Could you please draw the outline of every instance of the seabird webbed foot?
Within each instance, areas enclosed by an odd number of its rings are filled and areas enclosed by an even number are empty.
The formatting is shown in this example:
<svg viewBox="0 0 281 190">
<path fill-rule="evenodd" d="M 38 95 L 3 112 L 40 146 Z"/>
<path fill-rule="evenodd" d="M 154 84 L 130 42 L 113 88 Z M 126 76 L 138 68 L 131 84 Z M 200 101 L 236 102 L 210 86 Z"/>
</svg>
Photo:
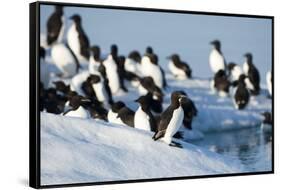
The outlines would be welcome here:
<svg viewBox="0 0 281 190">
<path fill-rule="evenodd" d="M 174 147 L 183 148 L 183 146 L 179 143 L 173 141 L 168 145 Z"/>
</svg>

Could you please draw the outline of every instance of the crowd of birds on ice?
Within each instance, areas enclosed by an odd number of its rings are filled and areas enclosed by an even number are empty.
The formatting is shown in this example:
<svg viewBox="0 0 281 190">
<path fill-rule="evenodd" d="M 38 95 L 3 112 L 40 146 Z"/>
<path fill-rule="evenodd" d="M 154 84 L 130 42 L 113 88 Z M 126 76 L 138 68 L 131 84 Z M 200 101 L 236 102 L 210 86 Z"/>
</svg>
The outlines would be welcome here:
<svg viewBox="0 0 281 190">
<path fill-rule="evenodd" d="M 165 72 L 158 63 L 158 56 L 149 45 L 142 56 L 137 50 L 131 51 L 127 57 L 118 54 L 118 46 L 113 44 L 108 55 L 102 57 L 99 45 L 91 46 L 82 25 L 82 18 L 77 14 L 70 17 L 71 23 L 70 27 L 66 28 L 65 20 L 62 6 L 55 6 L 54 11 L 47 20 L 46 46 L 41 44 L 40 51 L 40 111 L 67 116 L 74 117 L 100 119 L 108 122 L 154 132 L 153 139 L 156 140 L 160 139 L 169 145 L 180 147 L 178 143 L 171 141 L 173 137 L 180 138 L 181 134 L 177 131 L 182 125 L 188 129 L 192 129 L 192 120 L 197 114 L 196 106 L 184 91 L 174 91 L 171 95 L 170 105 L 164 110 L 162 105 L 165 94 L 165 89 L 168 85 L 165 79 Z M 219 96 L 230 96 L 230 90 L 234 92 L 232 96 L 235 109 L 244 109 L 247 105 L 251 96 L 257 96 L 260 92 L 260 74 L 253 61 L 253 55 L 249 53 L 244 54 L 245 60 L 243 66 L 233 63 L 226 63 L 221 48 L 220 40 L 215 40 L 210 43 L 212 47 L 209 57 L 209 65 L 214 75 L 209 88 Z M 188 79 L 192 80 L 192 69 L 177 53 L 167 57 L 168 69 L 176 80 Z M 139 104 L 139 108 L 135 111 L 126 106 L 126 102 L 114 101 L 114 95 L 129 93 L 124 81 L 137 89 L 140 95 L 135 101 Z M 46 65 L 51 64 L 45 62 L 46 52 L 49 51 L 53 63 L 60 70 L 55 74 L 56 80 L 51 82 L 50 78 L 55 75 L 49 71 Z M 272 93 L 271 71 L 268 71 L 266 77 L 269 99 Z M 271 125 L 272 121 L 270 112 L 265 112 L 263 123 Z M 83 68 L 82 63 L 86 63 Z"/>
</svg>

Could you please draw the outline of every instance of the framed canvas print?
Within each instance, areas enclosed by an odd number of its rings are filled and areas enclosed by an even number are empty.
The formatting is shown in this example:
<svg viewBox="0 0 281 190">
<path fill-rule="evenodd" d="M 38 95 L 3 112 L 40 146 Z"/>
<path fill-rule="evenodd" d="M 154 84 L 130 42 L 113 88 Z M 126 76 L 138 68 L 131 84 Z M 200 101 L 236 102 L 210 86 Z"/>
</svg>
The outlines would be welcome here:
<svg viewBox="0 0 281 190">
<path fill-rule="evenodd" d="M 274 173 L 274 129 L 273 125 L 274 77 L 274 18 L 269 16 L 154 9 L 47 2 L 30 3 L 30 186 L 36 188 L 87 185 L 138 182 L 258 174 Z"/>
</svg>

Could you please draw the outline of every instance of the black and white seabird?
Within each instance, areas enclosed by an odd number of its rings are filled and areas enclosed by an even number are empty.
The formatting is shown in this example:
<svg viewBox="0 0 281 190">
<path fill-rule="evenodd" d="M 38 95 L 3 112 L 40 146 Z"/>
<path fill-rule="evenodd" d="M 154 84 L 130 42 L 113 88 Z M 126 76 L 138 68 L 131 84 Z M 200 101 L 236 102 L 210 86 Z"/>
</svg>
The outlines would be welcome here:
<svg viewBox="0 0 281 190">
<path fill-rule="evenodd" d="M 128 56 L 125 61 L 124 66 L 125 70 L 128 72 L 134 73 L 135 74 L 139 76 L 141 76 L 140 65 L 141 60 L 141 56 L 139 52 L 135 50 L 131 52 L 130 52 Z"/>
<path fill-rule="evenodd" d="M 48 19 L 47 24 L 47 43 L 48 45 L 52 45 L 54 42 L 58 42 L 59 43 L 62 41 L 64 33 L 64 22 L 63 11 L 63 7 L 59 5 L 57 5 L 55 6 L 55 10 L 52 14 Z"/>
<path fill-rule="evenodd" d="M 135 113 L 134 118 L 134 127 L 140 129 L 148 131 L 156 131 L 157 125 L 156 121 L 153 115 L 150 110 L 150 100 L 148 96 L 142 96 L 135 100 L 139 105 L 139 107 Z"/>
<path fill-rule="evenodd" d="M 257 69 L 253 63 L 253 57 L 251 53 L 247 53 L 244 55 L 246 59 L 244 64 L 243 65 L 243 70 L 244 72 L 247 77 L 246 82 L 245 80 L 248 89 L 249 89 L 252 95 L 258 95 L 260 91 L 260 77 L 258 69 Z"/>
<path fill-rule="evenodd" d="M 60 71 L 59 76 L 67 78 L 72 77 L 79 72 L 80 64 L 77 58 L 73 52 L 67 44 L 61 43 L 56 43 L 52 45 L 51 53 L 51 57 L 54 63 Z"/>
<path fill-rule="evenodd" d="M 268 71 L 266 75 L 266 79 L 268 91 L 270 96 L 272 96 L 272 72 L 270 71 Z"/>
<path fill-rule="evenodd" d="M 154 61 L 159 67 L 162 75 L 162 79 L 163 87 L 165 88 L 167 87 L 167 83 L 165 75 L 165 72 L 163 68 L 159 65 L 158 64 L 159 59 L 158 58 L 157 54 L 155 54 L 153 49 L 151 48 L 153 47 L 148 46 L 146 49 L 146 54 L 152 54 L 154 57 Z"/>
<path fill-rule="evenodd" d="M 108 84 L 113 95 L 118 93 L 118 92 L 121 88 L 120 81 L 118 73 L 118 67 L 117 63 L 118 55 L 118 50 L 116 45 L 112 45 L 111 48 L 111 52 L 103 62 L 104 69 L 105 70 L 100 72 L 104 72 L 106 76 L 106 77 L 108 80 Z"/>
<path fill-rule="evenodd" d="M 179 92 L 173 92 L 171 96 L 171 103 L 169 107 L 162 113 L 160 118 L 160 122 L 157 128 L 156 132 L 153 137 L 154 140 L 157 140 L 161 138 L 164 142 L 172 146 L 180 146 L 174 142 L 172 144 L 172 137 L 174 136 L 181 126 L 183 122 L 184 116 L 184 112 L 180 102 L 186 97 Z"/>
<path fill-rule="evenodd" d="M 151 77 L 144 77 L 139 79 L 140 84 L 139 85 L 138 90 L 141 95 L 146 95 L 147 93 L 151 93 L 153 96 L 153 98 L 158 100 L 162 99 L 163 95 L 162 91 L 154 82 L 153 78 Z"/>
<path fill-rule="evenodd" d="M 188 64 L 182 61 L 181 60 L 179 55 L 178 54 L 174 54 L 167 58 L 170 60 L 168 66 L 168 67 L 173 75 L 177 78 L 180 79 L 184 79 L 191 78 L 192 76 L 192 71 Z"/>
<path fill-rule="evenodd" d="M 89 99 L 85 98 L 84 97 L 79 95 L 74 95 L 76 96 L 71 97 L 69 101 L 67 102 L 66 103 L 65 109 L 63 115 L 71 117 L 87 118 L 90 118 L 90 114 L 89 113 L 84 107 L 84 103 L 89 103 L 90 101 Z"/>
<path fill-rule="evenodd" d="M 224 57 L 221 51 L 221 44 L 219 40 L 215 40 L 209 43 L 213 46 L 213 48 L 210 53 L 209 58 L 209 62 L 211 69 L 213 73 L 217 73 L 220 70 L 225 70 L 226 66 L 225 58 Z"/>
<path fill-rule="evenodd" d="M 113 103 L 110 110 L 108 111 L 107 118 L 109 122 L 117 124 L 123 124 L 123 123 L 120 118 L 117 118 L 118 114 L 119 111 L 124 107 L 125 107 L 127 106 L 123 103 L 125 102 L 120 101 L 116 101 L 118 102 Z"/>
<path fill-rule="evenodd" d="M 131 127 L 134 127 L 134 118 L 135 112 L 133 111 L 129 108 L 125 106 L 126 107 L 122 107 L 118 112 L 117 118 L 120 118 L 122 122 L 123 125 Z"/>
<path fill-rule="evenodd" d="M 238 80 L 241 74 L 243 74 L 242 68 L 238 65 L 236 63 L 230 62 L 227 66 L 228 71 L 230 76 L 230 81 L 233 82 Z"/>
<path fill-rule="evenodd" d="M 211 82 L 211 88 L 214 88 L 218 94 L 219 96 L 224 97 L 228 96 L 229 92 L 230 85 L 231 85 L 230 81 L 229 81 L 225 71 L 223 70 L 219 70 L 215 75 L 213 80 Z"/>
<path fill-rule="evenodd" d="M 99 75 L 95 75 L 91 74 L 88 78 L 89 83 L 91 84 L 96 96 L 97 100 L 105 105 L 106 105 L 110 102 L 107 101 L 109 100 L 108 95 L 105 89 L 104 84 L 100 76 Z"/>
<path fill-rule="evenodd" d="M 144 77 L 148 76 L 152 77 L 155 84 L 161 89 L 164 87 L 164 82 L 163 84 L 164 79 L 163 78 L 163 74 L 160 67 L 159 68 L 158 61 L 158 57 L 154 54 L 149 54 L 147 53 L 142 57 L 141 62 L 141 72 Z"/>
<path fill-rule="evenodd" d="M 102 61 L 100 57 L 100 53 L 101 54 L 99 46 L 93 46 L 91 47 L 90 48 L 90 54 L 89 63 L 88 67 L 90 75 L 91 74 L 99 74 L 99 66 L 100 66 Z"/>
<path fill-rule="evenodd" d="M 247 105 L 249 101 L 250 95 L 245 83 L 246 76 L 243 74 L 239 76 L 237 89 L 234 92 L 234 102 L 235 108 L 241 110 L 239 109 L 244 109 Z"/>
<path fill-rule="evenodd" d="M 69 29 L 67 33 L 67 42 L 70 47 L 80 62 L 87 62 L 89 59 L 90 54 L 89 51 L 89 42 L 88 38 L 85 33 L 82 27 L 82 21 L 80 16 L 76 14 L 70 17 L 70 18 L 73 22 Z"/>
</svg>

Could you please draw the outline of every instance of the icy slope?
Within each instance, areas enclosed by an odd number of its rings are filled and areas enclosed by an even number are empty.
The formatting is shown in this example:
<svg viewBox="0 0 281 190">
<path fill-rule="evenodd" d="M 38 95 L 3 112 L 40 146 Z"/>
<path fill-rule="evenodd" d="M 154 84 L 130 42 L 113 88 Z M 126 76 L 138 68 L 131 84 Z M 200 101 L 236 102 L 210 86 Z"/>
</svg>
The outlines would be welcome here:
<svg viewBox="0 0 281 190">
<path fill-rule="evenodd" d="M 77 119 L 77 118 L 64 117 L 46 113 L 41 113 L 41 182 L 46 185 L 49 184 L 72 183 L 102 181 L 169 177 L 216 174 L 227 173 L 243 172 L 242 166 L 235 160 L 230 159 L 211 152 L 205 149 L 197 147 L 187 143 L 181 142 L 185 148 L 182 149 L 168 146 L 161 142 L 155 142 L 151 140 L 152 133 L 139 130 L 132 128 L 109 124 L 101 121 Z"/>
</svg>

